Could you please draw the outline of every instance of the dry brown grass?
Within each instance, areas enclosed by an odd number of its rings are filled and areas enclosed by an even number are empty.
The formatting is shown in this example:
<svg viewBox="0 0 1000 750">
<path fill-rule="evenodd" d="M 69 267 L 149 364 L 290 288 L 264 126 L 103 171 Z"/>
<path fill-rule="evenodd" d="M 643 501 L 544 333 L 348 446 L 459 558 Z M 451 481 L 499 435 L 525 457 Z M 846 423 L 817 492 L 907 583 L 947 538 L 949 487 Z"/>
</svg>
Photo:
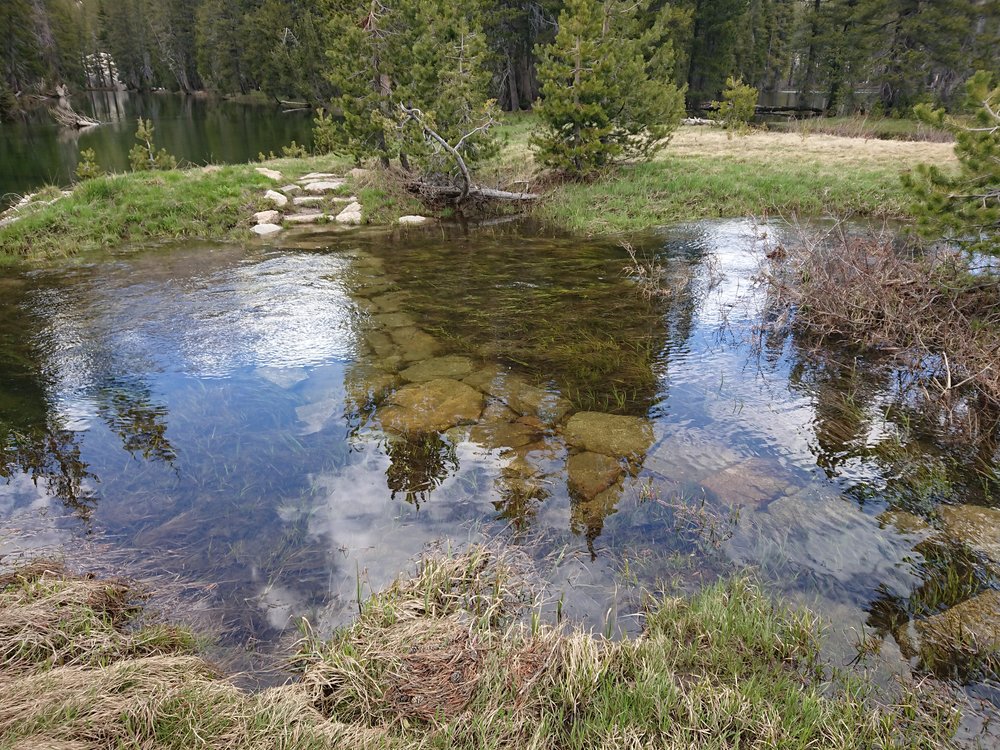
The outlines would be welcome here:
<svg viewBox="0 0 1000 750">
<path fill-rule="evenodd" d="M 1000 279 L 965 253 L 941 248 L 926 252 L 900 245 L 893 232 L 854 233 L 840 223 L 826 233 L 800 232 L 796 245 L 770 251 L 773 262 L 768 274 L 773 307 L 795 310 L 794 316 L 777 316 L 820 340 L 842 341 L 859 348 L 886 353 L 911 373 L 914 385 L 930 395 L 951 401 L 972 389 L 981 401 L 1000 406 L 1000 369 L 996 354 L 1000 346 Z"/>
<path fill-rule="evenodd" d="M 789 161 L 814 164 L 818 167 L 867 168 L 885 166 L 900 172 L 922 163 L 931 163 L 944 168 L 957 164 L 952 143 L 938 143 L 880 140 L 836 136 L 825 134 L 802 134 L 755 130 L 744 136 L 731 138 L 721 128 L 693 127 L 680 127 L 667 149 L 661 152 L 660 158 L 679 157 L 710 157 L 750 164 Z"/>
</svg>

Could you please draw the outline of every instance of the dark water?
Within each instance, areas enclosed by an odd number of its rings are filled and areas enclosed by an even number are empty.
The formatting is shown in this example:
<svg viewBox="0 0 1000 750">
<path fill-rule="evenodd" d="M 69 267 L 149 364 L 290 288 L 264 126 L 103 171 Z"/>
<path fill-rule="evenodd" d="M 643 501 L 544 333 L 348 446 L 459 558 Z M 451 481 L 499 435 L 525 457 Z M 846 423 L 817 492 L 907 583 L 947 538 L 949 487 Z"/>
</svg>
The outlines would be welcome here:
<svg viewBox="0 0 1000 750">
<path fill-rule="evenodd" d="M 655 585 L 682 590 L 749 566 L 781 592 L 818 608 L 847 645 L 863 633 L 880 644 L 887 663 L 964 682 L 976 695 L 993 696 L 992 667 L 932 642 L 920 629 L 937 614 L 990 601 L 996 580 L 997 448 L 989 435 L 965 442 L 902 388 L 898 373 L 841 351 L 816 348 L 777 326 L 766 293 L 752 283 L 761 261 L 756 228 L 741 220 L 680 225 L 641 239 L 640 255 L 662 264 L 668 292 L 648 299 L 639 294 L 624 250 L 611 242 L 549 235 L 525 227 L 437 228 L 400 234 L 321 231 L 250 247 L 190 244 L 102 258 L 72 269 L 10 273 L 0 281 L 0 418 L 6 427 L 0 505 L 0 564 L 44 549 L 176 582 L 191 605 L 209 613 L 230 642 L 277 642 L 304 615 L 323 632 L 344 621 L 356 606 L 357 587 L 377 588 L 402 571 L 432 541 L 463 543 L 501 535 L 535 560 L 568 615 L 604 630 L 630 629 L 635 590 Z M 976 528 L 949 521 L 946 510 L 988 514 Z"/>
<path fill-rule="evenodd" d="M 26 193 L 47 184 L 64 186 L 72 182 L 81 149 L 93 149 L 101 166 L 110 171 L 128 170 L 128 151 L 135 143 L 134 137 L 139 116 L 153 121 L 157 145 L 165 148 L 182 162 L 193 164 L 220 163 L 242 163 L 256 158 L 260 152 L 277 152 L 294 140 L 308 149 L 311 145 L 311 114 L 307 112 L 282 113 L 278 106 L 239 104 L 222 100 L 166 94 L 139 94 L 124 92 L 92 92 L 75 95 L 70 101 L 75 110 L 108 124 L 80 131 L 58 127 L 44 106 L 32 110 L 24 120 L 0 123 L 0 207 L 10 202 L 4 195 Z"/>
</svg>

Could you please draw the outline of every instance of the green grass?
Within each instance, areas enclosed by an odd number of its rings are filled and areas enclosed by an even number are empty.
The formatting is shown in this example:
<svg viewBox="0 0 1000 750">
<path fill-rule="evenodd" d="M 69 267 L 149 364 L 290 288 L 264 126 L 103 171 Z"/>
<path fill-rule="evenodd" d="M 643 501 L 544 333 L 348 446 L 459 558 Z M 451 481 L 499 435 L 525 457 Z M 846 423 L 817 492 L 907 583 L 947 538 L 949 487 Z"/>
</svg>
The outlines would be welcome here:
<svg viewBox="0 0 1000 750">
<path fill-rule="evenodd" d="M 243 165 L 107 175 L 78 184 L 71 195 L 53 203 L 25 209 L 20 220 L 0 230 L 0 259 L 54 260 L 104 249 L 170 239 L 192 238 L 209 239 L 249 239 L 253 213 L 271 207 L 263 200 L 263 193 L 276 184 L 254 170 L 255 164 Z M 279 159 L 267 162 L 267 166 L 281 170 L 289 181 L 310 171 L 343 170 L 350 165 L 336 156 L 304 159 Z"/>
<path fill-rule="evenodd" d="M 888 702 L 861 672 L 839 675 L 819 659 L 820 626 L 811 613 L 775 605 L 754 582 L 742 577 L 709 588 L 692 598 L 651 597 L 644 613 L 645 629 L 642 637 L 615 642 L 588 633 L 546 625 L 534 611 L 530 567 L 510 553 L 474 548 L 459 556 L 437 555 L 423 560 L 416 573 L 363 602 L 355 623 L 324 643 L 306 630 L 295 661 L 301 679 L 260 693 L 242 692 L 190 652 L 190 639 L 157 637 L 149 649 L 133 622 L 138 610 L 127 604 L 128 587 L 90 579 L 43 563 L 0 580 L 0 631 L 11 657 L 1 660 L 0 747 L 113 747 L 243 749 L 397 748 L 585 750 L 647 747 L 704 750 L 796 748 L 948 748 L 958 715 L 947 706 L 905 688 Z M 53 628 L 76 646 L 47 651 Z M 65 623 L 86 622 L 84 630 Z"/>
<path fill-rule="evenodd" d="M 585 183 L 564 183 L 553 188 L 536 209 L 538 217 L 571 231 L 604 234 L 640 230 L 673 222 L 715 217 L 760 216 L 770 214 L 821 215 L 825 213 L 906 216 L 909 199 L 900 182 L 898 170 L 886 167 L 835 169 L 811 162 L 756 164 L 697 155 L 673 156 L 668 153 L 662 160 L 625 167 L 604 178 Z"/>
</svg>

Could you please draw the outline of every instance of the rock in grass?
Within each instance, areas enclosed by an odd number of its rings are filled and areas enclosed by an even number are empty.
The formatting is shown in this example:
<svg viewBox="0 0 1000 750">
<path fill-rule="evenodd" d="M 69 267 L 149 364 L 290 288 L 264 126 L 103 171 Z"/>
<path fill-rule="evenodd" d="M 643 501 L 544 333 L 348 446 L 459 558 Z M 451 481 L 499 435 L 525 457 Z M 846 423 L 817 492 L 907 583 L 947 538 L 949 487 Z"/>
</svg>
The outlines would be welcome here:
<svg viewBox="0 0 1000 750">
<path fill-rule="evenodd" d="M 336 216 L 336 222 L 343 224 L 360 224 L 362 220 L 362 207 L 359 203 L 355 202 L 350 204 Z"/>
<path fill-rule="evenodd" d="M 417 434 L 443 431 L 458 425 L 474 423 L 483 411 L 483 397 L 478 391 L 463 383 L 450 379 L 442 378 L 422 383 L 405 386 L 392 395 L 386 407 L 378 411 L 378 417 L 386 431 L 404 434 Z"/>
<path fill-rule="evenodd" d="M 289 184 L 280 188 L 280 191 L 287 195 L 293 195 L 302 192 L 302 188 L 298 185 L 294 184 Z"/>
<path fill-rule="evenodd" d="M 951 506 L 943 505 L 939 507 L 938 513 L 945 531 L 951 538 L 987 558 L 995 564 L 1000 564 L 1000 509 L 965 504 Z"/>
<path fill-rule="evenodd" d="M 320 194 L 339 190 L 346 182 L 341 179 L 335 180 L 323 180 L 315 182 L 309 182 L 304 184 L 304 191 L 315 194 Z"/>
<path fill-rule="evenodd" d="M 277 181 L 281 181 L 283 178 L 281 172 L 267 168 L 262 167 L 258 167 L 255 171 L 264 176 L 272 180 Z"/>
<path fill-rule="evenodd" d="M 269 190 L 264 195 L 265 199 L 270 201 L 279 208 L 285 207 L 288 203 L 288 198 L 284 195 L 273 190 Z"/>
<path fill-rule="evenodd" d="M 293 204 L 297 206 L 304 206 L 320 204 L 325 200 L 322 196 L 302 196 L 293 198 Z"/>
<path fill-rule="evenodd" d="M 578 412 L 569 419 L 564 430 L 564 438 L 572 446 L 615 458 L 625 457 L 632 458 L 642 458 L 653 442 L 654 438 L 651 424 L 645 419 L 594 412 Z"/>
<path fill-rule="evenodd" d="M 316 213 L 310 213 L 292 214 L 285 217 L 285 222 L 291 224 L 315 224 L 325 218 L 325 214 L 318 212 Z"/>
<path fill-rule="evenodd" d="M 417 215 L 405 215 L 407 216 L 401 216 L 398 220 L 399 225 L 421 225 L 431 220 L 426 217 Z"/>
<path fill-rule="evenodd" d="M 338 179 L 341 177 L 332 173 L 314 172 L 306 175 L 300 179 L 304 182 L 322 180 Z"/>
<path fill-rule="evenodd" d="M 274 210 L 268 210 L 259 212 L 254 215 L 255 223 L 258 224 L 279 224 L 281 217 L 281 212 Z"/>
<path fill-rule="evenodd" d="M 276 224 L 270 223 L 262 223 L 264 224 L 259 224 L 253 227 L 253 231 L 260 236 L 267 236 L 281 231 L 282 227 Z"/>
</svg>

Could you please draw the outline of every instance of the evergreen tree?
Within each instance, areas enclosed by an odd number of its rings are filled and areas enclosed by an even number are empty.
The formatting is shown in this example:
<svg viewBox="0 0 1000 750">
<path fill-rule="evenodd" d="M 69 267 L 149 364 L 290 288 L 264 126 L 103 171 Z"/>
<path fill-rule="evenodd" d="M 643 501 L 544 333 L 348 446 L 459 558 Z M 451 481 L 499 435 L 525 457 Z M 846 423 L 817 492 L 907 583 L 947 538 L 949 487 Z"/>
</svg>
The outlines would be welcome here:
<svg viewBox="0 0 1000 750">
<path fill-rule="evenodd" d="M 554 43 L 539 52 L 539 69 L 543 98 L 538 110 L 544 129 L 534 140 L 542 162 L 558 170 L 575 175 L 586 175 L 622 159 L 651 157 L 678 124 L 682 110 L 682 92 L 663 76 L 667 71 L 664 61 L 656 56 L 644 57 L 641 36 L 637 37 L 635 12 L 649 8 L 648 3 L 628 4 L 607 0 L 569 0 L 559 18 L 559 28 Z"/>
<path fill-rule="evenodd" d="M 956 136 L 955 152 L 961 165 L 958 175 L 946 173 L 934 166 L 921 166 L 914 175 L 905 176 L 904 181 L 913 190 L 917 200 L 915 208 L 922 233 L 933 239 L 942 238 L 961 245 L 973 252 L 1000 255 L 1000 86 L 988 71 L 978 71 L 967 84 L 968 103 L 975 115 L 972 123 L 946 115 L 943 109 L 935 110 L 926 105 L 919 105 L 916 110 L 921 118 L 934 126 L 947 129 Z"/>
</svg>

